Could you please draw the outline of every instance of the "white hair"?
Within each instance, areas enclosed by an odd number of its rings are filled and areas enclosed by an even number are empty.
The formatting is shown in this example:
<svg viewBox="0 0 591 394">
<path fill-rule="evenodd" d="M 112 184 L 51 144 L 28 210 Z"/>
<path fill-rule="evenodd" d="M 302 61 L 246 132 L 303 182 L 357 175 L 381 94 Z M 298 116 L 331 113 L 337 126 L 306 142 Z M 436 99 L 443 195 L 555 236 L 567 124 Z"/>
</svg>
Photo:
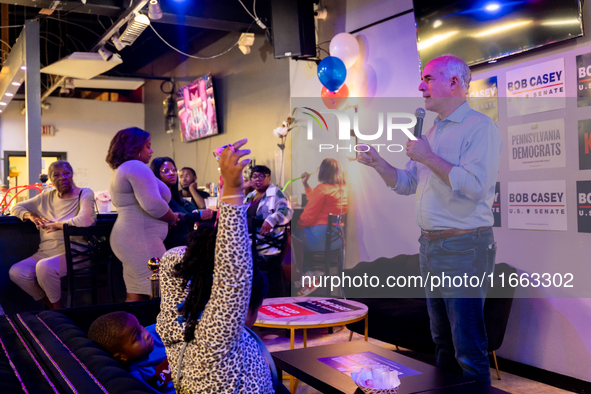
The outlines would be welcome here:
<svg viewBox="0 0 591 394">
<path fill-rule="evenodd" d="M 49 178 L 52 178 L 52 175 L 56 168 L 57 167 L 61 167 L 67 169 L 73 174 L 73 169 L 71 165 L 68 161 L 62 160 L 58 160 L 52 163 L 51 163 L 48 169 L 48 174 Z"/>
<path fill-rule="evenodd" d="M 447 54 L 441 56 L 432 60 L 443 66 L 441 72 L 446 79 L 450 79 L 453 77 L 457 77 L 465 91 L 468 91 L 471 79 L 471 72 L 467 64 L 460 58 L 454 55 Z"/>
</svg>

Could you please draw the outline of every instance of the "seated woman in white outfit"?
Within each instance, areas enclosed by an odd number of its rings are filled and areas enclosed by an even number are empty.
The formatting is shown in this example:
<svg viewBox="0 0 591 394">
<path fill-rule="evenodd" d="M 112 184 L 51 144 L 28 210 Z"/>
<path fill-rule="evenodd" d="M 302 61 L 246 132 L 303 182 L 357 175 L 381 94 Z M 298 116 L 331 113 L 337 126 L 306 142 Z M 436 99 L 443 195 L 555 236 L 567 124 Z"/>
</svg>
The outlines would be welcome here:
<svg viewBox="0 0 591 394">
<path fill-rule="evenodd" d="M 31 199 L 18 204 L 11 210 L 11 214 L 18 217 L 22 220 L 31 220 L 40 231 L 41 242 L 38 251 L 32 256 L 13 265 L 10 269 L 9 273 L 11 280 L 36 300 L 40 300 L 51 309 L 63 307 L 61 300 L 61 287 L 60 278 L 67 274 L 64 241 L 62 228 L 64 223 L 78 227 L 87 227 L 93 224 L 96 218 L 94 207 L 94 194 L 91 189 L 78 187 L 74 184 L 72 166 L 66 161 L 56 161 L 50 165 L 48 172 L 49 178 L 53 184 L 55 190 L 42 193 Z"/>
</svg>

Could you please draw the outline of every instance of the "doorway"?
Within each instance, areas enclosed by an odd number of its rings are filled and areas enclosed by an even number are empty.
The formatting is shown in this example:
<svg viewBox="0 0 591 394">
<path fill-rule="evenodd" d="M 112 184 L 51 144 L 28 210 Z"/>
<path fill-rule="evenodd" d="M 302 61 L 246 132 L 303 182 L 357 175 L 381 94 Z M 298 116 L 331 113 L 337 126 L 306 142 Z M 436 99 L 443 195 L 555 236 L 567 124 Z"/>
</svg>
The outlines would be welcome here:
<svg viewBox="0 0 591 394">
<path fill-rule="evenodd" d="M 4 151 L 4 178 L 0 183 L 6 185 L 8 188 L 16 186 L 20 186 L 28 184 L 29 174 L 28 175 L 26 152 L 24 151 Z M 42 152 L 42 169 L 41 174 L 46 174 L 49 167 L 52 163 L 58 160 L 67 160 L 67 152 Z"/>
</svg>

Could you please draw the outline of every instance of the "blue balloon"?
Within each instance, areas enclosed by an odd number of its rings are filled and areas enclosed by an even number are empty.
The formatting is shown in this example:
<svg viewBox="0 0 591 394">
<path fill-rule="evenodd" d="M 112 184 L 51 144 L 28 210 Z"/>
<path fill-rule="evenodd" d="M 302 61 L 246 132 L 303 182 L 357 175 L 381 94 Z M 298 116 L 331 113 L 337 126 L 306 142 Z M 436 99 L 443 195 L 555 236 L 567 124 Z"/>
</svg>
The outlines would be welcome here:
<svg viewBox="0 0 591 394">
<path fill-rule="evenodd" d="M 318 66 L 317 73 L 319 79 L 323 86 L 334 93 L 339 90 L 345 82 L 347 73 L 345 65 L 339 58 L 332 56 L 328 56 L 321 61 Z"/>
</svg>

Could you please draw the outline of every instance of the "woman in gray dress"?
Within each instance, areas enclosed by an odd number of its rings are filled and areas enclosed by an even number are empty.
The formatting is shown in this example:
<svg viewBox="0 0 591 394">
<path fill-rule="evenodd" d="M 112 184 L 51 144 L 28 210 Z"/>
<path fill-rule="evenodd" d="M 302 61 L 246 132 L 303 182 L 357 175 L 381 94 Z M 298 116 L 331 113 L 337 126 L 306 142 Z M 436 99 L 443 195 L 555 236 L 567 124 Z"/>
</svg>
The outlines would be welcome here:
<svg viewBox="0 0 591 394">
<path fill-rule="evenodd" d="M 162 256 L 166 250 L 163 242 L 168 232 L 168 225 L 175 225 L 179 217 L 167 206 L 171 196 L 169 188 L 153 174 L 147 164 L 150 160 L 152 154 L 150 136 L 147 132 L 135 127 L 119 131 L 111 141 L 106 161 L 113 170 L 110 189 L 113 203 L 117 208 L 118 216 L 110 237 L 111 248 L 123 264 L 123 272 L 127 295 L 126 302 L 148 299 L 150 292 L 150 282 L 145 280 L 152 275 L 147 265 L 150 258 Z"/>
</svg>

